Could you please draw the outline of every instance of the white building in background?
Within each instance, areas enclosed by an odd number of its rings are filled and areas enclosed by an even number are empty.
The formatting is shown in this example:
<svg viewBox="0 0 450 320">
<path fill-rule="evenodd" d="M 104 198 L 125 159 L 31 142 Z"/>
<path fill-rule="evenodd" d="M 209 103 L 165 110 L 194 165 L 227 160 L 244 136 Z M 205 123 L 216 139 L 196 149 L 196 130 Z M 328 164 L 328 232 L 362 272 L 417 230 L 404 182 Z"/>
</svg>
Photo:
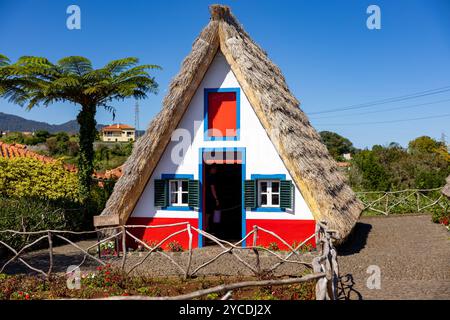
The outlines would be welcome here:
<svg viewBox="0 0 450 320">
<path fill-rule="evenodd" d="M 135 128 L 125 124 L 114 124 L 101 128 L 101 140 L 105 142 L 124 142 L 135 141 L 136 135 Z"/>
<path fill-rule="evenodd" d="M 351 153 L 345 153 L 344 152 L 343 157 L 346 161 L 348 161 L 352 160 L 352 156 Z"/>
</svg>

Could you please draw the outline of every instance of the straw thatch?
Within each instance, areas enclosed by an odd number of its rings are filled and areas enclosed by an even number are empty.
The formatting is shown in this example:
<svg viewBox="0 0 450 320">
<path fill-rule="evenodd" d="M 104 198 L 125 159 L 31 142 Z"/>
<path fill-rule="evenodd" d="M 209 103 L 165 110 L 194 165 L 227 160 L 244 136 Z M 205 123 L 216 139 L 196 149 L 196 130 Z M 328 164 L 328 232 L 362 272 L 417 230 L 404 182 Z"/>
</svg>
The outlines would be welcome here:
<svg viewBox="0 0 450 320">
<path fill-rule="evenodd" d="M 185 58 L 180 71 L 171 84 L 168 93 L 163 102 L 162 110 L 151 123 L 145 135 L 137 142 L 132 154 L 125 165 L 124 175 L 119 179 L 102 215 L 95 220 L 96 225 L 104 225 L 111 215 L 118 215 L 121 223 L 125 223 L 147 183 L 165 148 L 170 140 L 170 135 L 176 128 L 214 57 L 218 50 L 222 52 L 265 129 L 296 184 L 317 220 L 325 220 L 344 237 L 350 232 L 359 216 L 363 207 L 340 173 L 336 163 L 330 156 L 319 135 L 311 125 L 305 114 L 300 110 L 298 101 L 290 92 L 280 69 L 270 61 L 266 54 L 246 33 L 227 7 L 213 4 L 210 8 L 211 20 L 194 43 L 191 53 Z"/>
<path fill-rule="evenodd" d="M 449 198 L 450 198 L 450 176 L 448 176 L 446 180 L 447 184 L 444 187 L 442 191 L 443 194 Z"/>
</svg>

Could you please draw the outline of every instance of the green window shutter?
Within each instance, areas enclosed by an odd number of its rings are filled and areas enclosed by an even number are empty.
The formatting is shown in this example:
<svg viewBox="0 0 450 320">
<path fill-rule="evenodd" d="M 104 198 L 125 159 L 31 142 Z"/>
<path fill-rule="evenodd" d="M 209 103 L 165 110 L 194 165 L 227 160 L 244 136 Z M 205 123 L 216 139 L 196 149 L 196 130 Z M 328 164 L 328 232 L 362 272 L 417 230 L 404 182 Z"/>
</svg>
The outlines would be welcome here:
<svg viewBox="0 0 450 320">
<path fill-rule="evenodd" d="M 154 206 L 157 207 L 165 207 L 167 206 L 168 192 L 168 188 L 167 181 L 163 179 L 156 179 L 155 181 L 154 194 Z"/>
<path fill-rule="evenodd" d="M 189 180 L 188 183 L 188 203 L 189 207 L 199 208 L 200 200 L 200 184 L 198 180 Z"/>
<path fill-rule="evenodd" d="M 280 183 L 280 208 L 285 209 L 293 209 L 293 185 L 291 180 L 281 180 Z"/>
<path fill-rule="evenodd" d="M 256 208 L 257 204 L 256 203 L 256 180 L 245 180 L 244 185 L 244 200 L 245 208 Z"/>
</svg>

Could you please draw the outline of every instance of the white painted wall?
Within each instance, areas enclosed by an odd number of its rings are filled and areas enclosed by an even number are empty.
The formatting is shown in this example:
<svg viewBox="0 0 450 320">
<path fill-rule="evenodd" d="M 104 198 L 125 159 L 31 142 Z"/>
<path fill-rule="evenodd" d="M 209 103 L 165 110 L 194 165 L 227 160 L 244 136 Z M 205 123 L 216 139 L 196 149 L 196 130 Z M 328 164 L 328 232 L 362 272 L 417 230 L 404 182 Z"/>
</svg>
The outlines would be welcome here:
<svg viewBox="0 0 450 320">
<path fill-rule="evenodd" d="M 131 217 L 151 217 L 198 218 L 198 211 L 178 211 L 158 210 L 153 206 L 154 200 L 154 193 L 153 188 L 155 179 L 160 179 L 162 174 L 193 174 L 195 179 L 199 179 L 199 148 L 246 147 L 246 179 L 250 179 L 251 174 L 285 174 L 287 179 L 292 179 L 250 104 L 243 90 L 240 91 L 241 128 L 239 141 L 204 141 L 203 123 L 204 113 L 204 88 L 235 88 L 240 86 L 225 58 L 222 54 L 218 53 L 203 80 L 180 123 L 179 128 L 188 129 L 193 140 L 189 145 L 180 165 L 175 165 L 171 159 L 171 153 L 173 149 L 180 142 L 176 141 L 170 142 L 149 181 L 133 212 Z M 311 212 L 298 189 L 295 187 L 294 209 L 290 212 L 257 212 L 247 211 L 246 215 L 247 219 L 313 219 Z"/>
</svg>

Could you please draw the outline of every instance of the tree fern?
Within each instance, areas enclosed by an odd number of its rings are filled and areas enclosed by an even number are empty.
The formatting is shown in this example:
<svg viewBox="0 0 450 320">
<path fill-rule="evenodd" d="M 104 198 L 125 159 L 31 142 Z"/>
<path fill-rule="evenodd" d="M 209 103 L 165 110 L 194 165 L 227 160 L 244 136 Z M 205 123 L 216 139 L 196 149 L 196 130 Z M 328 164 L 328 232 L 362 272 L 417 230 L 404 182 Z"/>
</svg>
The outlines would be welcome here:
<svg viewBox="0 0 450 320">
<path fill-rule="evenodd" d="M 45 57 L 23 56 L 13 63 L 5 56 L 0 54 L 0 96 L 29 109 L 39 106 L 47 106 L 54 103 L 68 101 L 80 105 L 81 110 L 76 119 L 80 125 L 80 139 L 79 176 L 81 198 L 86 200 L 89 194 L 91 178 L 93 171 L 93 144 L 95 137 L 95 116 L 97 108 L 101 107 L 115 115 L 115 109 L 110 103 L 115 100 L 121 100 L 131 97 L 138 99 L 145 99 L 149 93 L 157 93 L 158 84 L 150 74 L 148 70 L 161 69 L 159 66 L 150 64 L 138 65 L 139 59 L 132 57 L 110 61 L 103 68 L 94 69 L 90 60 L 80 56 L 71 56 L 63 58 L 54 64 Z"/>
</svg>

